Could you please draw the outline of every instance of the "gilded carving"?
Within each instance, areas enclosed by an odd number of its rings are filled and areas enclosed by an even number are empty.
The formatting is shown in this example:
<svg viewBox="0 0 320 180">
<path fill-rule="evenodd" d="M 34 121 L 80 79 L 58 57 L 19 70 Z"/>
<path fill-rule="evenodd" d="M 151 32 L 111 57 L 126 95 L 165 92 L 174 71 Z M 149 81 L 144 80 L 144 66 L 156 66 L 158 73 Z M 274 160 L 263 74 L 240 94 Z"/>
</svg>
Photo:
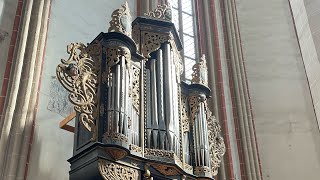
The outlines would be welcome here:
<svg viewBox="0 0 320 180">
<path fill-rule="evenodd" d="M 106 48 L 107 56 L 107 64 L 109 68 L 109 69 L 120 62 L 121 58 L 121 57 L 125 57 L 125 59 L 126 63 L 129 67 L 131 63 L 131 55 L 130 51 L 127 47 L 121 46 L 116 47 Z"/>
<path fill-rule="evenodd" d="M 136 145 L 132 144 L 129 145 L 129 150 L 139 153 L 142 153 L 142 148 Z"/>
<path fill-rule="evenodd" d="M 149 17 L 158 19 L 163 20 L 171 21 L 172 19 L 172 14 L 170 6 L 169 6 L 165 4 L 161 5 L 158 5 L 156 9 L 154 10 L 144 14 L 144 15 Z"/>
<path fill-rule="evenodd" d="M 194 65 L 193 68 L 192 79 L 192 83 L 201 84 L 207 86 L 208 86 L 208 78 L 207 80 L 208 75 L 206 62 L 205 55 L 202 55 L 202 56 L 199 62 Z"/>
<path fill-rule="evenodd" d="M 145 156 L 152 156 L 157 157 L 161 158 L 160 157 L 169 159 L 174 160 L 175 156 L 174 152 L 170 151 L 155 149 L 153 149 L 145 148 Z"/>
<path fill-rule="evenodd" d="M 202 167 L 196 167 L 194 168 L 194 172 L 195 174 L 204 173 L 211 173 L 211 169 L 209 167 L 205 166 L 200 166 Z"/>
<path fill-rule="evenodd" d="M 225 146 L 223 138 L 220 136 L 221 130 L 220 126 L 218 122 L 212 114 L 210 110 L 207 110 L 208 135 L 209 145 L 209 146 L 211 161 L 211 169 L 213 176 L 217 175 L 218 173 L 218 169 L 220 166 L 222 158 L 225 153 Z"/>
<path fill-rule="evenodd" d="M 188 171 L 192 171 L 193 169 L 193 167 L 192 166 L 188 164 L 184 164 L 184 169 Z"/>
<path fill-rule="evenodd" d="M 129 7 L 127 1 L 121 8 L 114 10 L 111 16 L 112 20 L 109 22 L 110 26 L 108 30 L 108 32 L 117 32 L 122 33 L 128 36 L 131 36 L 131 22 L 132 16 L 131 18 Z"/>
<path fill-rule="evenodd" d="M 112 132 L 114 133 L 109 133 L 105 135 L 106 140 L 107 139 L 111 139 L 121 141 L 128 143 L 128 139 L 126 135 L 120 133 Z"/>
<path fill-rule="evenodd" d="M 182 95 L 181 98 L 181 114 L 182 124 L 182 128 L 183 132 L 185 132 L 189 131 L 190 127 L 189 122 L 190 120 L 189 115 L 188 100 L 186 96 L 184 95 Z"/>
<path fill-rule="evenodd" d="M 199 97 L 195 96 L 191 96 L 189 99 L 189 102 L 190 108 L 191 117 L 192 123 L 195 119 L 196 114 L 199 110 L 199 104 L 200 102 Z"/>
<path fill-rule="evenodd" d="M 70 92 L 69 97 L 70 102 L 74 105 L 74 109 L 79 113 L 79 120 L 82 124 L 88 131 L 92 132 L 93 136 L 92 140 L 96 140 L 96 129 L 95 120 L 97 117 L 97 98 L 98 76 L 98 70 L 99 57 L 101 53 L 101 46 L 97 44 L 93 45 L 86 46 L 82 43 L 72 43 L 67 46 L 67 52 L 69 56 L 68 60 L 61 59 L 62 63 L 57 66 L 56 73 L 58 79 L 65 89 Z"/>
<path fill-rule="evenodd" d="M 139 178 L 139 175 L 138 170 L 121 165 L 105 160 L 99 159 L 98 164 L 100 173 L 104 179 L 105 180 L 114 180 L 118 179 L 125 180 L 135 180 Z"/>
<path fill-rule="evenodd" d="M 163 33 L 159 33 L 142 31 L 142 44 L 143 42 L 141 49 L 141 53 L 144 57 L 148 58 L 152 57 L 150 55 L 150 53 L 155 51 L 159 49 L 161 45 L 161 43 L 168 42 L 170 39 L 171 38 L 169 34 Z"/>
<path fill-rule="evenodd" d="M 140 108 L 140 69 L 134 66 L 133 65 L 132 72 L 132 96 L 133 106 L 139 114 Z"/>
</svg>

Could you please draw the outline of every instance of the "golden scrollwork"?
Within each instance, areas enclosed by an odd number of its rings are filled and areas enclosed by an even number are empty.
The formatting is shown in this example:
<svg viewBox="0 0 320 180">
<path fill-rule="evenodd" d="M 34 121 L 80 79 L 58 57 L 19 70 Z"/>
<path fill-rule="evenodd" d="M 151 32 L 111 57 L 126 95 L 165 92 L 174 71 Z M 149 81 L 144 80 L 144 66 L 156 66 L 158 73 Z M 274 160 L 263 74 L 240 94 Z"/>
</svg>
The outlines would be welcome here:
<svg viewBox="0 0 320 180">
<path fill-rule="evenodd" d="M 62 63 L 57 66 L 56 73 L 58 79 L 65 89 L 70 92 L 69 97 L 70 102 L 74 105 L 74 109 L 79 113 L 79 120 L 84 127 L 93 134 L 92 140 L 96 140 L 96 127 L 95 122 L 98 113 L 97 108 L 97 94 L 99 65 L 98 65 L 101 52 L 101 46 L 97 44 L 93 45 L 86 46 L 82 43 L 72 43 L 67 46 L 67 52 L 69 56 L 68 60 L 61 59 Z"/>
<path fill-rule="evenodd" d="M 190 108 L 191 118 L 192 121 L 190 122 L 194 122 L 196 114 L 199 110 L 199 104 L 200 102 L 199 97 L 195 96 L 190 96 L 189 101 Z"/>
<path fill-rule="evenodd" d="M 192 69 L 193 69 L 192 78 L 192 83 L 201 84 L 205 86 L 208 86 L 208 75 L 206 62 L 205 55 L 202 55 L 202 56 L 199 62 L 194 65 Z"/>
<path fill-rule="evenodd" d="M 144 14 L 144 15 L 149 17 L 158 19 L 163 20 L 171 21 L 172 19 L 172 14 L 170 6 L 169 6 L 165 4 L 161 5 L 158 5 L 156 9 L 154 10 Z"/>
<path fill-rule="evenodd" d="M 139 176 L 138 170 L 121 165 L 105 160 L 99 159 L 98 162 L 99 171 L 102 176 L 104 179 L 105 180 L 115 180 L 119 179 L 124 180 L 136 180 L 140 177 Z"/>
<path fill-rule="evenodd" d="M 119 32 L 124 34 L 128 36 L 131 36 L 131 22 L 132 16 L 131 18 L 129 7 L 127 1 L 126 3 L 122 5 L 122 7 L 113 11 L 112 16 L 111 14 L 112 20 L 109 22 L 110 26 L 107 32 Z"/>
<path fill-rule="evenodd" d="M 131 91 L 132 97 L 133 106 L 139 114 L 140 110 L 140 69 L 137 67 L 133 66 L 132 69 L 132 93 Z"/>
<path fill-rule="evenodd" d="M 169 41 L 171 37 L 170 34 L 166 33 L 160 33 L 143 31 L 141 32 L 142 38 L 142 42 L 141 53 L 144 57 L 148 58 L 152 57 L 150 55 L 150 53 L 155 51 L 159 49 L 162 43 L 167 42 Z"/>
<path fill-rule="evenodd" d="M 132 144 L 129 145 L 129 150 L 139 153 L 142 153 L 142 148 L 136 145 Z"/>
<path fill-rule="evenodd" d="M 128 139 L 126 135 L 120 133 L 112 132 L 114 133 L 109 133 L 105 135 L 105 138 L 110 139 L 121 141 L 128 143 Z"/>
<path fill-rule="evenodd" d="M 170 151 L 155 149 L 153 149 L 145 148 L 145 156 L 152 156 L 162 158 L 173 160 L 174 160 L 175 156 L 174 152 Z"/>
<path fill-rule="evenodd" d="M 193 166 L 192 166 L 188 164 L 184 164 L 184 169 L 188 171 L 192 171 L 193 170 Z"/>
<path fill-rule="evenodd" d="M 211 169 L 213 176 L 217 175 L 218 173 L 218 169 L 220 166 L 222 158 L 225 153 L 225 146 L 223 138 L 220 136 L 221 130 L 219 123 L 216 119 L 212 114 L 210 110 L 208 108 L 207 112 L 207 116 L 208 134 L 209 146 L 211 162 Z"/>
<path fill-rule="evenodd" d="M 119 47 L 110 47 L 106 48 L 107 56 L 107 64 L 109 68 L 110 68 L 119 63 L 121 59 L 121 57 L 125 57 L 125 59 L 126 63 L 129 67 L 131 63 L 131 54 L 130 50 L 126 47 L 122 46 L 117 46 Z"/>
<path fill-rule="evenodd" d="M 183 95 L 181 97 L 181 114 L 182 124 L 182 128 L 183 132 L 185 132 L 189 131 L 190 127 L 189 123 L 190 119 L 189 115 L 188 100 L 187 96 Z"/>
<path fill-rule="evenodd" d="M 211 169 L 209 167 L 205 166 L 199 166 L 201 167 L 198 166 L 196 167 L 194 167 L 194 172 L 195 174 L 204 173 L 211 173 Z"/>
</svg>

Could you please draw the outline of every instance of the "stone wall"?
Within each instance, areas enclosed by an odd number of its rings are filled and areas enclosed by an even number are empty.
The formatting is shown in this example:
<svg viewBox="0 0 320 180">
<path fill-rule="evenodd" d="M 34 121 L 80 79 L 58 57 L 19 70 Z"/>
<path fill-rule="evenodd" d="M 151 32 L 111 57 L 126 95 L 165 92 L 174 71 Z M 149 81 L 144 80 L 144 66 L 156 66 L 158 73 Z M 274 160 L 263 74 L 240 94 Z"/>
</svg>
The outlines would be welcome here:
<svg viewBox="0 0 320 180">
<path fill-rule="evenodd" d="M 305 70 L 299 47 L 289 4 L 287 0 L 271 0 L 267 1 L 259 0 L 237 0 L 238 13 L 244 56 L 254 117 L 262 167 L 264 180 L 275 180 L 286 179 L 297 180 L 301 179 L 316 180 L 320 177 L 320 136 Z"/>
</svg>

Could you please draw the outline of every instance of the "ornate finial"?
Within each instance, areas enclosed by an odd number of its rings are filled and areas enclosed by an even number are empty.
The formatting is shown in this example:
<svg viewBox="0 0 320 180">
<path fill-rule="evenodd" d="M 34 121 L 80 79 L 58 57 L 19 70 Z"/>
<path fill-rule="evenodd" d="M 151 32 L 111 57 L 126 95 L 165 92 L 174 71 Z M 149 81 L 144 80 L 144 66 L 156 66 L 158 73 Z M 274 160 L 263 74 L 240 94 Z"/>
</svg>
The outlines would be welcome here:
<svg viewBox="0 0 320 180">
<path fill-rule="evenodd" d="M 172 16 L 171 9 L 170 5 L 164 4 L 162 5 L 158 5 L 156 9 L 147 13 L 143 14 L 146 16 L 158 19 L 170 21 L 172 20 Z"/>
<path fill-rule="evenodd" d="M 112 18 L 113 19 L 109 22 L 110 26 L 108 30 L 108 32 L 119 32 L 124 34 L 128 36 L 131 36 L 131 21 L 132 19 L 130 13 L 129 7 L 127 1 L 123 6 L 122 4 L 122 8 L 117 9 L 114 11 L 113 12 L 111 16 Z"/>
<path fill-rule="evenodd" d="M 201 84 L 207 86 L 208 86 L 208 75 L 206 62 L 205 55 L 203 54 L 199 62 L 197 63 L 193 66 L 192 81 L 193 84 Z"/>
</svg>

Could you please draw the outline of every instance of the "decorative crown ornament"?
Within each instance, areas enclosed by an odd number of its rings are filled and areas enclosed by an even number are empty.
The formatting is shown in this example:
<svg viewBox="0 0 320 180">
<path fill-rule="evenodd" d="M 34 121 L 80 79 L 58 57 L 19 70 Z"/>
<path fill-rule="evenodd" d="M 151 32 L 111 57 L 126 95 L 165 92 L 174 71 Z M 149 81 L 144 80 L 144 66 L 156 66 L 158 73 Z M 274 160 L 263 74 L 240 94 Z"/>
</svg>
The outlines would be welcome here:
<svg viewBox="0 0 320 180">
<path fill-rule="evenodd" d="M 149 17 L 158 19 L 163 20 L 172 21 L 172 14 L 170 5 L 164 4 L 162 5 L 158 5 L 156 9 L 147 13 L 144 14 L 144 15 Z"/>
<path fill-rule="evenodd" d="M 113 19 L 109 22 L 110 26 L 108 30 L 108 32 L 117 32 L 122 33 L 126 35 L 131 37 L 131 26 L 132 18 L 130 14 L 130 10 L 127 2 L 124 2 L 126 3 L 122 5 L 122 8 L 117 9 L 114 11 L 113 12 L 111 16 L 112 18 Z"/>
<path fill-rule="evenodd" d="M 193 84 L 201 84 L 205 86 L 208 86 L 208 73 L 207 68 L 205 55 L 203 54 L 201 58 L 200 57 L 200 61 L 193 66 L 192 81 Z"/>
</svg>

